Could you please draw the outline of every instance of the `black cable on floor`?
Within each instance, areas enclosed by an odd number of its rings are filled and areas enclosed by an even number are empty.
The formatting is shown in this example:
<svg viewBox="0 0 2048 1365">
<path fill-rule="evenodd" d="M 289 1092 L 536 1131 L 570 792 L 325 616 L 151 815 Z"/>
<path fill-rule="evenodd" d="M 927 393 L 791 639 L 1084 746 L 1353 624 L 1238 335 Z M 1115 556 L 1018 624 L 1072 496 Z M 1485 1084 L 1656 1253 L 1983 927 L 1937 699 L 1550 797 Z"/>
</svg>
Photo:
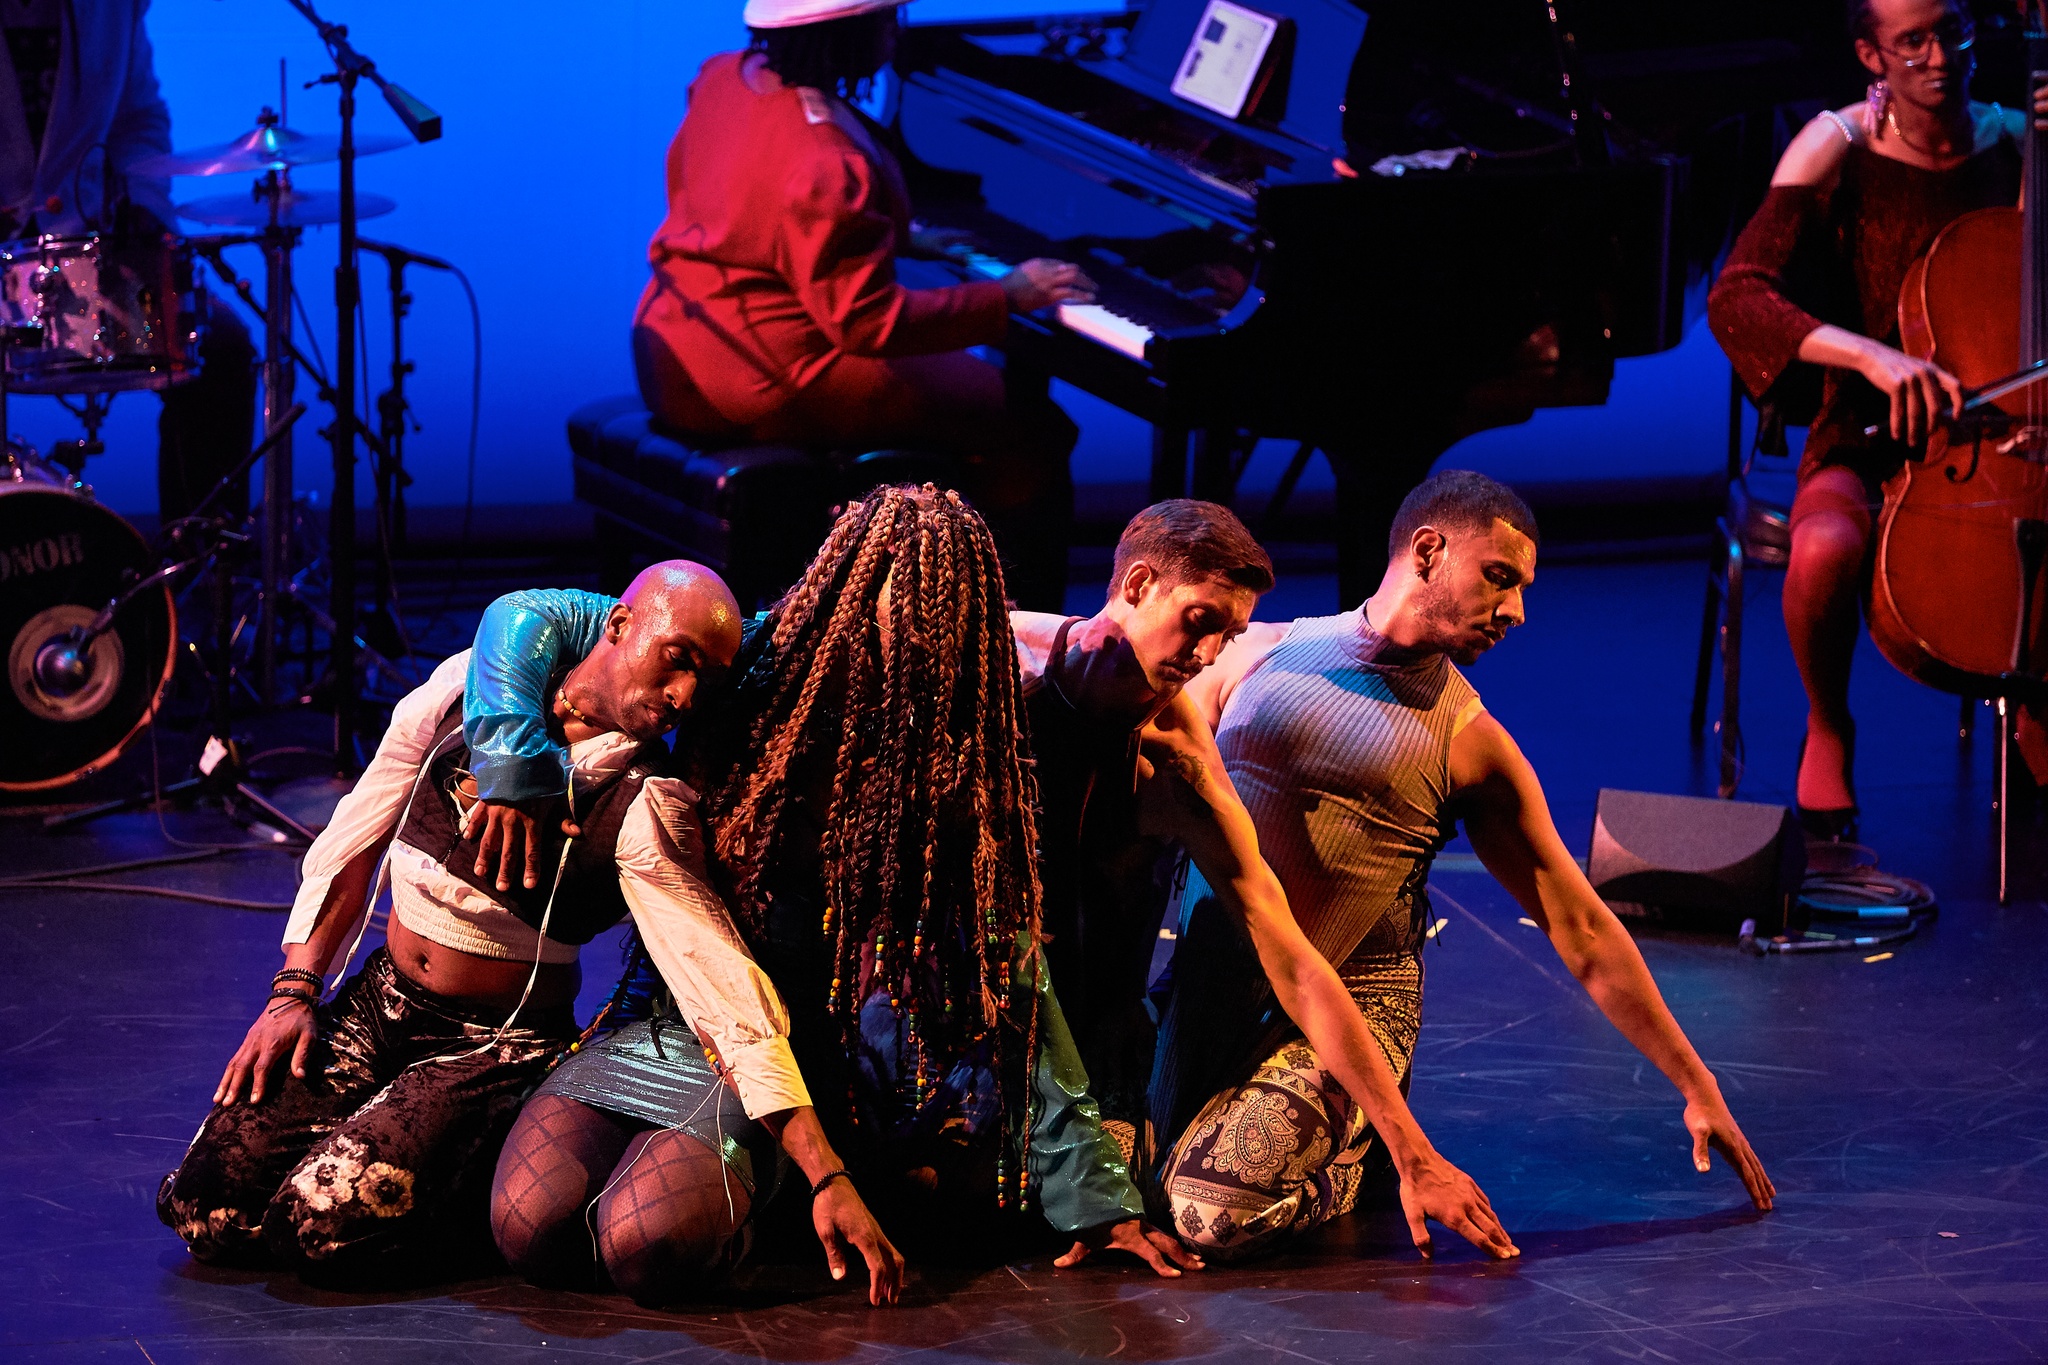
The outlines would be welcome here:
<svg viewBox="0 0 2048 1365">
<path fill-rule="evenodd" d="M 1797 939 L 1787 934 L 1759 940 L 1754 919 L 1744 921 L 1738 941 L 1743 950 L 1755 955 L 1851 951 L 1887 946 L 1908 940 L 1939 911 L 1936 895 L 1925 882 L 1878 869 L 1875 853 L 1860 846 L 1833 846 L 1826 865 L 1810 869 L 1794 899 L 1795 916 L 1802 921 L 1847 929 L 1852 926 L 1870 931 L 1839 936 L 1809 927 Z"/>
<path fill-rule="evenodd" d="M 80 891 L 111 892 L 167 898 L 255 911 L 286 912 L 293 908 L 292 902 L 260 902 L 152 885 L 90 882 L 66 880 L 43 880 L 24 883 L 0 882 L 0 892 L 59 889 Z"/>
<path fill-rule="evenodd" d="M 289 911 L 292 903 L 260 902 L 181 889 L 139 884 L 86 881 L 82 878 L 159 866 L 186 864 L 215 858 L 232 848 L 205 848 L 194 851 L 64 869 L 0 879 L 0 892 L 54 889 L 112 892 L 163 897 L 261 911 Z M 265 849 L 279 847 L 274 845 L 248 845 L 243 847 Z"/>
</svg>

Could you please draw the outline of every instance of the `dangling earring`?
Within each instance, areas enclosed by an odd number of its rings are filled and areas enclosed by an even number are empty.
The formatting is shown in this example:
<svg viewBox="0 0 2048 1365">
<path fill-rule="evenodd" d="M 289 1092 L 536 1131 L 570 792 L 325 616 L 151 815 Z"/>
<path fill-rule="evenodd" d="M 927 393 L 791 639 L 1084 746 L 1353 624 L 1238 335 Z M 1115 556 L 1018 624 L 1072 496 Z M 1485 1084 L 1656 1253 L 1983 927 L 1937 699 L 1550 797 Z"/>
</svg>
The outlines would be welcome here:
<svg viewBox="0 0 2048 1365">
<path fill-rule="evenodd" d="M 1882 136 L 1884 126 L 1891 117 L 1891 93 L 1886 80 L 1878 79 L 1867 87 L 1863 122 L 1867 135 L 1874 139 Z"/>
</svg>

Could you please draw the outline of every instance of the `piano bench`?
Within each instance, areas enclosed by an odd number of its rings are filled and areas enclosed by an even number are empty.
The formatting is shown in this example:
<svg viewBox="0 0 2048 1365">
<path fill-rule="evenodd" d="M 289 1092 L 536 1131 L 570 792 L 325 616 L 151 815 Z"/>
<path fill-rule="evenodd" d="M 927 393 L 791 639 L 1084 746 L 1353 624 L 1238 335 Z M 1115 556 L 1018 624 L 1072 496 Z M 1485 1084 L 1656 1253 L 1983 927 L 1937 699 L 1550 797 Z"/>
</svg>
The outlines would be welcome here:
<svg viewBox="0 0 2048 1365">
<path fill-rule="evenodd" d="M 639 568 L 662 558 L 688 558 L 705 564 L 723 575 L 746 613 L 770 603 L 797 579 L 824 539 L 838 506 L 882 483 L 931 482 L 951 486 L 953 461 L 927 452 L 887 449 L 852 454 L 787 445 L 751 445 L 701 441 L 657 427 L 637 396 L 594 401 L 573 413 L 567 422 L 576 497 L 596 509 L 601 587 L 619 592 Z"/>
</svg>

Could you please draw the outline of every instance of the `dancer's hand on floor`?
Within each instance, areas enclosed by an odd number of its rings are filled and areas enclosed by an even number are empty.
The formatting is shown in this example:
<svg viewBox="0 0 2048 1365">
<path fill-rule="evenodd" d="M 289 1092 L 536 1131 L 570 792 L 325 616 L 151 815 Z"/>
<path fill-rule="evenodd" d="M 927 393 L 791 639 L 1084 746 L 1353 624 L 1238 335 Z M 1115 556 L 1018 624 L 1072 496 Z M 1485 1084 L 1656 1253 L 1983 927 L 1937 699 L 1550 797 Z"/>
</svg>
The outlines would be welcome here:
<svg viewBox="0 0 2048 1365">
<path fill-rule="evenodd" d="M 900 1296 L 906 1261 L 883 1232 L 848 1177 L 833 1180 L 814 1196 L 812 1208 L 814 1229 L 824 1249 L 833 1279 L 844 1279 L 849 1268 L 844 1246 L 849 1245 L 865 1259 L 870 1273 L 870 1303 L 875 1306 L 895 1305 Z"/>
<path fill-rule="evenodd" d="M 511 889 L 516 878 L 527 889 L 537 888 L 542 874 L 540 853 L 542 821 L 554 802 L 552 798 L 513 803 L 484 800 L 472 818 L 482 823 L 474 874 L 480 876 L 488 875 L 494 851 L 497 855 L 495 886 L 500 891 Z M 560 825 L 564 834 L 574 838 L 581 829 L 566 818 Z"/>
<path fill-rule="evenodd" d="M 1068 1252 L 1054 1261 L 1055 1267 L 1068 1268 L 1079 1264 L 1095 1251 L 1120 1250 L 1140 1257 L 1162 1277 L 1179 1277 L 1183 1267 L 1198 1270 L 1205 1267 L 1201 1257 L 1182 1245 L 1176 1237 L 1154 1228 L 1138 1217 L 1121 1221 L 1083 1230 Z"/>
<path fill-rule="evenodd" d="M 1433 1258 L 1434 1244 L 1427 1224 L 1431 1218 L 1458 1233 L 1475 1246 L 1501 1260 L 1519 1255 L 1519 1250 L 1506 1234 L 1483 1191 L 1469 1176 L 1432 1149 L 1401 1176 L 1400 1199 L 1414 1244 L 1425 1258 Z"/>
<path fill-rule="evenodd" d="M 292 1075 L 304 1079 L 310 1051 L 319 1034 L 316 1011 L 309 1005 L 273 1000 L 254 1022 L 225 1071 L 213 1100 L 216 1105 L 234 1105 L 246 1084 L 250 1104 L 261 1103 L 269 1077 L 279 1062 L 289 1058 Z"/>
<path fill-rule="evenodd" d="M 1741 1178 L 1755 1207 L 1766 1212 L 1774 1206 L 1775 1187 L 1723 1100 L 1717 1095 L 1687 1103 L 1683 1119 L 1693 1142 L 1693 1163 L 1697 1172 L 1706 1173 L 1711 1169 L 1710 1150 L 1719 1151 Z"/>
</svg>

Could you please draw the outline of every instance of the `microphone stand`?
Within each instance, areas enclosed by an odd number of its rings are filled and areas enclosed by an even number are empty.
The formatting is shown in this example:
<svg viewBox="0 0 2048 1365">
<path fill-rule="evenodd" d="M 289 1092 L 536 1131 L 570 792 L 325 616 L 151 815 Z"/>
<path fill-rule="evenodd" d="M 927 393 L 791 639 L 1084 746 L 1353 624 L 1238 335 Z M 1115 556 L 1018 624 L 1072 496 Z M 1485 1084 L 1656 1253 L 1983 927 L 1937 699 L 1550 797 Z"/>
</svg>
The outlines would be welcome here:
<svg viewBox="0 0 2048 1365">
<path fill-rule="evenodd" d="M 339 191 L 340 199 L 339 258 L 335 278 L 338 339 L 333 387 L 336 420 L 327 433 L 332 447 L 333 489 L 330 511 L 330 546 L 333 557 L 330 601 L 335 754 L 338 765 L 349 767 L 354 752 L 357 704 L 355 516 L 354 488 L 358 421 L 356 414 L 356 320 L 361 298 L 357 257 L 358 229 L 353 128 L 356 83 L 365 78 L 374 84 L 417 142 L 438 139 L 442 126 L 438 113 L 377 72 L 374 62 L 349 45 L 346 27 L 322 20 L 309 0 L 287 0 L 316 29 L 334 64 L 334 71 L 309 84 L 335 84 L 340 92 Z"/>
</svg>

